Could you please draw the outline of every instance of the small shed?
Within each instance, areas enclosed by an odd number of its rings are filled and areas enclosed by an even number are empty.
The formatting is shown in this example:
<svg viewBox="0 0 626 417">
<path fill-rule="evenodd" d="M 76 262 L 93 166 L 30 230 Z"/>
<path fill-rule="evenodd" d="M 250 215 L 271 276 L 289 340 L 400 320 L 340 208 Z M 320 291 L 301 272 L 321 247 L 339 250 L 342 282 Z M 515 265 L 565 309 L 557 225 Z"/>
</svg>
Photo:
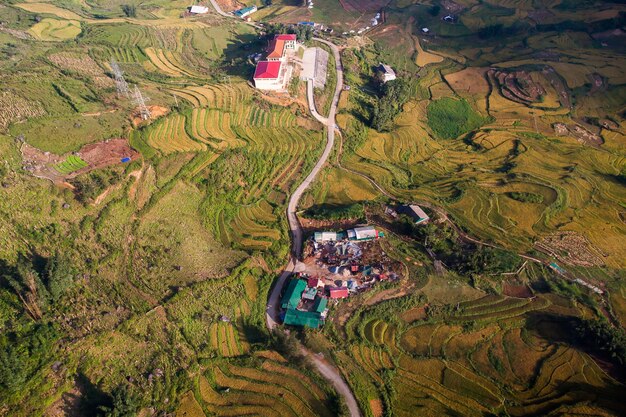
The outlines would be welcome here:
<svg viewBox="0 0 626 417">
<path fill-rule="evenodd" d="M 199 5 L 194 5 L 189 8 L 190 13 L 195 14 L 204 14 L 208 13 L 208 7 Z"/>
<path fill-rule="evenodd" d="M 412 218 L 416 224 L 423 224 L 428 222 L 430 218 L 423 210 L 420 206 L 412 204 L 414 205 L 407 205 L 401 206 L 398 210 L 400 213 L 405 214 Z"/>
<path fill-rule="evenodd" d="M 328 302 L 328 299 L 324 297 L 317 297 L 314 304 L 313 309 L 313 311 L 322 314 L 326 311 Z"/>
<path fill-rule="evenodd" d="M 323 287 L 324 285 L 322 281 L 320 279 L 316 278 L 309 278 L 307 284 L 308 287 L 313 288 Z"/>
<path fill-rule="evenodd" d="M 314 238 L 315 242 L 320 243 L 328 242 L 332 241 L 336 241 L 338 240 L 337 233 L 335 232 L 324 231 L 320 232 L 315 232 L 314 234 Z"/>
<path fill-rule="evenodd" d="M 396 79 L 396 73 L 389 65 L 381 63 L 380 64 L 377 69 L 382 73 L 383 78 L 383 82 L 387 83 L 385 82 L 391 81 Z"/>
<path fill-rule="evenodd" d="M 315 287 L 313 288 L 309 287 L 303 292 L 302 297 L 303 299 L 308 300 L 314 300 L 316 296 L 317 292 L 317 288 Z"/>
</svg>

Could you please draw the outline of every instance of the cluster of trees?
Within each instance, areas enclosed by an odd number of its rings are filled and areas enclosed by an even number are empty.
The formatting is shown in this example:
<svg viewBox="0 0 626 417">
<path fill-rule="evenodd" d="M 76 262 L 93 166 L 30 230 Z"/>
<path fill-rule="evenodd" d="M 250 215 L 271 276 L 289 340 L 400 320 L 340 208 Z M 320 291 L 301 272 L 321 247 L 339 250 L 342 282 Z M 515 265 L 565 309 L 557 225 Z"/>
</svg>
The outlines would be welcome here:
<svg viewBox="0 0 626 417">
<path fill-rule="evenodd" d="M 592 351 L 610 360 L 612 363 L 621 368 L 622 372 L 626 372 L 626 333 L 622 328 L 612 327 L 606 320 L 588 319 L 579 321 L 573 328 L 578 343 L 583 345 Z"/>
<path fill-rule="evenodd" d="M 14 266 L 0 262 L 0 330 L 0 398 L 7 398 L 15 394 L 21 394 L 26 386 L 39 369 L 51 360 L 57 342 L 61 336 L 58 328 L 48 318 L 58 302 L 75 281 L 76 271 L 67 257 L 57 253 L 46 260 L 33 256 L 20 256 Z"/>
<path fill-rule="evenodd" d="M 312 38 L 313 34 L 313 29 L 311 26 L 303 25 L 287 25 L 280 23 L 270 23 L 266 25 L 266 30 L 268 37 L 273 38 L 277 34 L 282 34 L 286 33 L 291 34 L 295 34 L 299 41 L 303 42 L 308 41 Z"/>
<path fill-rule="evenodd" d="M 413 89 L 410 83 L 401 78 L 381 84 L 379 97 L 374 105 L 371 121 L 371 126 L 379 132 L 386 131 L 392 128 L 392 123 L 395 118 L 402 110 L 404 105 L 411 97 Z"/>
<path fill-rule="evenodd" d="M 526 192 L 510 192 L 506 195 L 513 199 L 521 202 L 542 203 L 543 201 L 543 196 L 539 194 L 532 193 Z"/>
<path fill-rule="evenodd" d="M 75 187 L 76 198 L 82 203 L 86 203 L 94 199 L 108 187 L 120 181 L 123 177 L 123 171 L 116 169 L 109 169 L 105 170 L 95 170 L 87 174 L 84 174 L 72 180 L 72 183 Z"/>
<path fill-rule="evenodd" d="M 333 220 L 356 219 L 360 220 L 365 218 L 365 214 L 363 205 L 358 203 L 347 205 L 324 204 L 312 206 L 304 212 L 304 217 L 320 220 Z"/>
<path fill-rule="evenodd" d="M 127 17 L 131 18 L 135 18 L 136 16 L 136 6 L 133 4 L 123 4 L 121 7 L 123 12 Z"/>
<path fill-rule="evenodd" d="M 366 141 L 368 132 L 367 133 L 367 128 L 364 123 L 357 119 L 351 119 L 343 135 L 344 153 L 353 154 Z"/>
</svg>

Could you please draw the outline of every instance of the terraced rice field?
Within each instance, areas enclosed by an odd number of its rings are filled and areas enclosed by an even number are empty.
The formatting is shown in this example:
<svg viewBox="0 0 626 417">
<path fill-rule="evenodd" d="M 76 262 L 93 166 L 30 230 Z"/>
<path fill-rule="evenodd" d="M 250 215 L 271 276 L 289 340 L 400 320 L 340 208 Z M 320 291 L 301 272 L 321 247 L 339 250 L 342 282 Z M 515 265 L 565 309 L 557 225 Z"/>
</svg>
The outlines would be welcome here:
<svg viewBox="0 0 626 417">
<path fill-rule="evenodd" d="M 69 155 L 66 160 L 55 165 L 55 169 L 62 174 L 69 174 L 73 172 L 77 171 L 89 165 L 77 155 Z"/>
<path fill-rule="evenodd" d="M 45 18 L 30 28 L 30 33 L 37 39 L 44 41 L 63 41 L 75 38 L 81 33 L 81 29 L 80 22 L 76 20 L 61 20 L 50 18 Z"/>
<path fill-rule="evenodd" d="M 418 323 L 400 334 L 398 345 L 393 344 L 395 327 L 376 319 L 360 325 L 362 331 L 358 336 L 368 344 L 351 344 L 350 359 L 337 355 L 346 376 L 363 400 L 376 401 L 383 398 L 389 383 L 383 378 L 387 370 L 395 370 L 392 386 L 403 400 L 393 404 L 393 415 L 411 416 L 418 407 L 425 416 L 452 412 L 470 416 L 496 412 L 505 409 L 512 415 L 542 414 L 574 402 L 584 401 L 601 395 L 609 408 L 618 409 L 617 399 L 606 390 L 607 376 L 590 357 L 570 347 L 553 345 L 538 333 L 523 328 L 529 309 L 550 309 L 551 302 L 540 297 L 533 300 L 517 299 L 493 295 L 488 295 L 473 301 L 460 303 L 458 307 L 459 311 L 445 321 L 452 322 L 459 320 L 475 323 L 469 331 L 458 325 L 440 322 Z M 582 387 L 557 395 L 564 383 L 582 380 L 588 381 L 592 394 L 585 394 Z"/>
<path fill-rule="evenodd" d="M 299 371 L 284 364 L 284 359 L 279 356 L 272 355 L 265 357 L 258 355 L 259 362 L 257 366 L 253 368 L 234 364 L 223 364 L 212 368 L 208 379 L 202 375 L 198 380 L 196 388 L 202 404 L 209 413 L 218 416 L 263 415 L 272 416 L 331 416 L 327 403 L 329 399 L 325 391 L 315 380 Z"/>
<path fill-rule="evenodd" d="M 185 129 L 185 120 L 184 116 L 178 114 L 174 114 L 156 122 L 149 130 L 146 134 L 147 143 L 151 146 L 166 154 L 177 152 L 194 152 L 206 150 L 206 145 L 195 141 L 188 135 Z"/>
</svg>

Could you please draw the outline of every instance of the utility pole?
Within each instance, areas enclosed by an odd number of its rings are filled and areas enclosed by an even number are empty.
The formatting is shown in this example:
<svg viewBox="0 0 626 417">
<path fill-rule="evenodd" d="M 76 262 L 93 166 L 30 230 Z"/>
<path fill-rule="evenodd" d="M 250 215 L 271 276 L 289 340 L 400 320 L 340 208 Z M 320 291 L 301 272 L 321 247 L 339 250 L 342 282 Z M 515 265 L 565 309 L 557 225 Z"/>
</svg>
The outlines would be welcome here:
<svg viewBox="0 0 626 417">
<path fill-rule="evenodd" d="M 135 86 L 133 96 L 135 104 L 139 107 L 141 117 L 144 121 L 150 119 L 151 114 L 145 103 L 148 98 L 144 98 L 136 84 Z"/>
<path fill-rule="evenodd" d="M 118 96 L 119 97 L 123 95 L 128 98 L 129 96 L 129 90 L 128 85 L 123 76 L 123 73 L 118 64 L 114 59 L 111 59 L 110 65 L 114 74 L 115 78 L 116 87 Z"/>
</svg>

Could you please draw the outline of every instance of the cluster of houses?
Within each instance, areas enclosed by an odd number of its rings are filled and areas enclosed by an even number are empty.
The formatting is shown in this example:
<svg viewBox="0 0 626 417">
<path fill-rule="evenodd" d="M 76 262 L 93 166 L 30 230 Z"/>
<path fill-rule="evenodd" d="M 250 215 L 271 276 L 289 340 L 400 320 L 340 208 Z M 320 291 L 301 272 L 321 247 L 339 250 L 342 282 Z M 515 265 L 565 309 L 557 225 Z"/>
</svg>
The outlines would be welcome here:
<svg viewBox="0 0 626 417">
<path fill-rule="evenodd" d="M 318 328 L 323 324 L 327 314 L 329 302 L 336 302 L 357 293 L 365 291 L 378 281 L 394 280 L 399 277 L 387 268 L 386 261 L 366 257 L 369 246 L 376 240 L 384 237 L 384 233 L 371 226 L 352 228 L 342 232 L 319 231 L 309 241 L 310 253 L 305 260 L 306 271 L 298 273 L 296 277 L 290 281 L 284 293 L 281 306 L 284 310 L 283 322 L 288 325 Z"/>
<path fill-rule="evenodd" d="M 253 79 L 256 88 L 263 90 L 284 90 L 291 76 L 291 68 L 288 64 L 287 59 L 289 53 L 295 52 L 297 45 L 297 39 L 295 34 L 277 34 L 270 42 L 266 51 L 266 58 L 257 63 Z"/>
</svg>

